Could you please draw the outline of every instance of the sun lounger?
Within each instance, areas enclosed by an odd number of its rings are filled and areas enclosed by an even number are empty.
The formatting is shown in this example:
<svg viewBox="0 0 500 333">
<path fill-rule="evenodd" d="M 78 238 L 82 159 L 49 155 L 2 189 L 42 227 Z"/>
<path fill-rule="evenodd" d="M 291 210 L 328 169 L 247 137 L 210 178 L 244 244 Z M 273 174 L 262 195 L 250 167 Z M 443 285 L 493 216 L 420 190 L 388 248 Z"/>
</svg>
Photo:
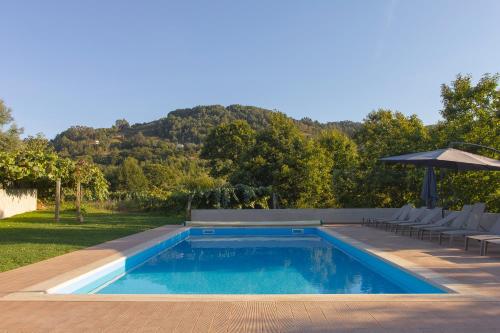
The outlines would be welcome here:
<svg viewBox="0 0 500 333">
<path fill-rule="evenodd" d="M 410 236 L 412 236 L 413 232 L 417 230 L 417 235 L 419 239 L 420 237 L 420 233 L 426 229 L 431 229 L 435 227 L 441 227 L 447 225 L 456 218 L 460 215 L 460 212 L 451 212 L 446 216 L 434 222 L 427 224 L 419 224 L 411 225 L 408 227 L 410 230 Z"/>
<path fill-rule="evenodd" d="M 395 224 L 403 222 L 413 221 L 416 219 L 424 212 L 425 208 L 411 208 L 409 211 L 407 216 L 402 219 L 400 219 L 389 221 L 384 221 L 379 223 L 380 225 L 385 226 L 386 230 L 393 224 Z"/>
<path fill-rule="evenodd" d="M 395 231 L 397 233 L 398 230 L 400 225 L 405 224 L 416 223 L 420 223 L 422 220 L 430 211 L 429 209 L 423 207 L 421 208 L 416 208 L 414 212 L 412 212 L 408 218 L 408 220 L 400 222 L 400 221 L 388 223 L 389 226 L 391 231 Z"/>
<path fill-rule="evenodd" d="M 488 233 L 483 233 L 475 235 L 469 235 L 465 236 L 465 240 L 464 247 L 465 250 L 468 250 L 468 248 L 470 240 L 474 240 L 480 242 L 480 255 L 484 255 L 484 253 L 485 241 L 490 240 L 496 239 L 500 239 L 500 218 L 498 218 L 498 219 L 492 226 L 488 231 Z"/>
<path fill-rule="evenodd" d="M 370 225 L 377 227 L 382 224 L 389 221 L 393 221 L 396 220 L 401 221 L 406 220 L 412 208 L 412 206 L 408 204 L 402 207 L 396 219 L 389 218 L 387 219 L 381 218 L 383 219 L 372 219 Z"/>
<path fill-rule="evenodd" d="M 373 218 L 363 219 L 363 224 L 376 226 L 376 227 L 381 223 L 388 221 L 401 220 L 405 220 L 407 217 L 412 207 L 410 204 L 405 204 L 407 205 L 402 206 L 398 211 L 391 216 L 391 218 Z"/>
<path fill-rule="evenodd" d="M 490 244 L 494 244 L 499 245 L 500 243 L 500 238 L 496 238 L 494 239 L 484 240 L 484 247 L 482 251 L 482 254 L 485 255 L 487 254 L 488 246 Z"/>
<path fill-rule="evenodd" d="M 442 215 L 442 209 L 441 207 L 437 207 L 426 211 L 426 213 L 418 220 L 420 221 L 410 222 L 402 222 L 397 225 L 396 228 L 395 232 L 396 232 L 400 229 L 403 235 L 406 230 L 409 230 L 411 236 L 411 227 L 418 226 L 426 225 L 428 226 L 434 222 L 436 222 Z"/>
<path fill-rule="evenodd" d="M 470 213 L 466 222 L 462 227 L 456 229 L 450 230 L 441 231 L 439 234 L 439 244 L 441 244 L 444 238 L 449 238 L 449 242 L 451 243 L 454 237 L 464 237 L 468 235 L 476 235 L 487 231 L 481 228 L 480 221 L 481 217 L 484 212 L 485 208 L 485 203 L 475 203 L 472 208 L 471 213 Z"/>
<path fill-rule="evenodd" d="M 435 223 L 439 225 L 424 226 L 423 228 L 419 228 L 419 233 L 420 239 L 424 239 L 425 233 L 428 232 L 429 234 L 429 239 L 431 240 L 434 232 L 437 232 L 449 230 L 454 230 L 462 227 L 465 223 L 472 209 L 472 205 L 464 205 L 460 212 L 455 212 L 456 214 L 451 213 L 443 219 Z"/>
</svg>

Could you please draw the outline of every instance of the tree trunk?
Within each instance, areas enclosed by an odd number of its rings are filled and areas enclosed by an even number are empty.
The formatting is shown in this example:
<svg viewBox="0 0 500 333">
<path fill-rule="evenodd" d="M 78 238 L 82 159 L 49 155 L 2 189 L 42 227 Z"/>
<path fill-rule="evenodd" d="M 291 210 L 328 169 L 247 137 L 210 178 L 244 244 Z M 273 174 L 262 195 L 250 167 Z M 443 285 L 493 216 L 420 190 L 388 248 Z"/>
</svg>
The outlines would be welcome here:
<svg viewBox="0 0 500 333">
<path fill-rule="evenodd" d="M 77 218 L 77 222 L 82 223 L 83 221 L 83 216 L 81 210 L 81 197 L 82 199 L 81 192 L 81 184 L 78 180 L 76 187 L 76 208 Z"/>
<path fill-rule="evenodd" d="M 272 209 L 277 209 L 277 198 L 276 193 L 273 192 L 272 195 Z"/>
<path fill-rule="evenodd" d="M 186 220 L 190 221 L 191 219 L 191 207 L 193 198 L 193 194 L 191 192 L 188 196 L 188 200 L 186 210 Z"/>
<path fill-rule="evenodd" d="M 58 222 L 60 221 L 60 212 L 61 194 L 61 179 L 57 179 L 56 182 L 55 204 L 55 221 Z"/>
</svg>

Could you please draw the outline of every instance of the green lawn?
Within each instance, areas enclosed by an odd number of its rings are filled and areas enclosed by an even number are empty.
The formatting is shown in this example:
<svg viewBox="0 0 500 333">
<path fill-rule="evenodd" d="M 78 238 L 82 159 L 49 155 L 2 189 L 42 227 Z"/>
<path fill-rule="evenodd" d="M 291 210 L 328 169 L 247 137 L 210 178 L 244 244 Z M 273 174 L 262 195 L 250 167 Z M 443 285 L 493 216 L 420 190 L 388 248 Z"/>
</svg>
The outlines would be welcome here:
<svg viewBox="0 0 500 333">
<path fill-rule="evenodd" d="M 85 222 L 81 224 L 76 222 L 74 212 L 64 211 L 61 215 L 61 221 L 57 224 L 53 219 L 53 211 L 45 210 L 18 215 L 7 219 L 0 220 L 0 272 L 12 269 L 83 248 L 166 224 L 180 224 L 183 220 L 183 216 L 170 214 L 134 213 L 121 213 L 106 211 L 91 211 L 85 214 Z"/>
</svg>

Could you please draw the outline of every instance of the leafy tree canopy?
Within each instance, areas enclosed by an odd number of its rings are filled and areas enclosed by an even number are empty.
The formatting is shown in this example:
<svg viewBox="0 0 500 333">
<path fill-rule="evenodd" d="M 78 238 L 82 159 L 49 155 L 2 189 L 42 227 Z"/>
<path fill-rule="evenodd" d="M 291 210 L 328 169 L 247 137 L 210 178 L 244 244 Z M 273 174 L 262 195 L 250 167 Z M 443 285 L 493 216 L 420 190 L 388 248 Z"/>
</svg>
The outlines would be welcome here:
<svg viewBox="0 0 500 333">
<path fill-rule="evenodd" d="M 211 174 L 216 177 L 226 176 L 234 171 L 235 167 L 233 163 L 237 162 L 248 149 L 255 144 L 255 132 L 246 121 L 240 120 L 225 124 L 224 123 L 212 129 L 208 135 L 203 146 L 200 157 L 209 160 L 211 168 Z"/>
<path fill-rule="evenodd" d="M 123 163 L 120 169 L 119 175 L 119 179 L 123 189 L 133 192 L 141 192 L 146 190 L 148 186 L 148 181 L 144 174 L 142 169 L 137 160 L 132 157 L 127 157 Z"/>
<path fill-rule="evenodd" d="M 328 166 L 328 160 L 321 149 L 316 146 L 313 141 L 306 138 L 289 118 L 281 113 L 274 113 L 270 119 L 269 126 L 258 132 L 255 139 L 255 144 L 246 151 L 236 163 L 238 163 L 238 169 L 230 178 L 233 184 L 242 183 L 257 187 L 270 186 L 279 195 L 281 204 L 287 207 L 301 207 L 309 205 L 315 207 L 331 203 L 332 198 L 327 190 L 329 181 Z"/>
<path fill-rule="evenodd" d="M 439 143 L 444 146 L 451 141 L 460 141 L 485 145 L 493 147 L 500 148 L 500 99 L 499 76 L 485 74 L 475 86 L 470 75 L 458 75 L 455 81 L 449 85 L 443 84 L 441 88 L 441 94 L 444 108 L 440 111 L 445 121 L 440 122 L 439 129 L 441 135 Z M 484 151 L 485 155 L 492 152 Z"/>
<path fill-rule="evenodd" d="M 454 141 L 479 144 L 491 147 L 500 150 L 500 99 L 499 76 L 486 74 L 474 85 L 470 75 L 460 75 L 449 85 L 444 84 L 441 88 L 441 94 L 443 102 L 443 108 L 441 112 L 444 119 L 433 130 L 436 144 L 440 147 L 446 147 L 449 143 Z M 442 181 L 442 191 L 446 193 L 447 200 L 446 204 L 456 208 L 465 203 L 476 202 L 485 202 L 489 209 L 500 209 L 500 172 L 454 172 L 448 171 Z M 483 155 L 499 159 L 500 155 L 488 149 L 476 149 L 470 146 L 464 145 L 461 149 L 471 150 Z"/>
<path fill-rule="evenodd" d="M 379 162 L 379 158 L 389 156 L 421 151 L 428 149 L 430 145 L 430 136 L 427 129 L 416 115 L 406 116 L 399 112 L 383 109 L 369 113 L 365 119 L 361 128 L 356 135 L 361 160 L 356 191 L 362 198 L 360 204 L 367 206 L 377 206 L 381 207 L 398 206 L 408 202 L 418 203 L 422 176 L 422 171 L 414 168 L 401 165 L 389 165 Z"/>
<path fill-rule="evenodd" d="M 54 187 L 56 179 L 60 178 L 64 187 L 66 187 L 68 193 L 72 193 L 76 181 L 79 180 L 85 187 L 85 195 L 90 199 L 103 200 L 108 194 L 108 184 L 102 172 L 96 165 L 91 162 L 85 161 L 76 163 L 67 158 L 61 158 L 53 149 L 45 138 L 40 135 L 36 137 L 29 137 L 25 139 L 18 145 L 17 149 L 8 151 L 0 151 L 0 186 L 6 188 L 34 188 L 38 189 L 40 197 L 47 197 L 53 195 Z"/>
</svg>

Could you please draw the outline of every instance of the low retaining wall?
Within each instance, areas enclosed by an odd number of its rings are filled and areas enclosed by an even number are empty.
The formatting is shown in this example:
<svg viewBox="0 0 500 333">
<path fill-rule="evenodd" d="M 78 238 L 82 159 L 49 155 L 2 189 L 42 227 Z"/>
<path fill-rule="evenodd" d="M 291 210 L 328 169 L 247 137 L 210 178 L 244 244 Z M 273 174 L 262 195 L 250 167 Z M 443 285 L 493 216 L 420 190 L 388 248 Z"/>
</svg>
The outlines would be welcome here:
<svg viewBox="0 0 500 333">
<path fill-rule="evenodd" d="M 212 222 L 216 221 L 225 222 L 230 222 L 275 221 L 293 221 L 320 220 L 324 223 L 361 223 L 363 219 L 367 217 L 380 218 L 388 218 L 392 216 L 398 208 L 334 208 L 330 209 L 235 209 L 196 209 L 191 211 L 191 221 L 202 221 Z M 488 213 L 484 213 L 481 218 L 481 226 L 487 230 L 500 218 L 500 214 Z"/>
<path fill-rule="evenodd" d="M 363 219 L 367 217 L 382 218 L 391 217 L 398 208 L 333 208 L 329 209 L 236 209 L 196 209 L 191 211 L 191 221 L 220 221 L 224 222 L 233 221 L 286 221 L 309 220 L 321 220 L 325 223 L 361 223 Z"/>
<path fill-rule="evenodd" d="M 6 218 L 14 215 L 26 212 L 33 211 L 37 209 L 37 191 L 33 189 L 14 189 L 10 190 L 0 189 L 0 219 Z"/>
</svg>

